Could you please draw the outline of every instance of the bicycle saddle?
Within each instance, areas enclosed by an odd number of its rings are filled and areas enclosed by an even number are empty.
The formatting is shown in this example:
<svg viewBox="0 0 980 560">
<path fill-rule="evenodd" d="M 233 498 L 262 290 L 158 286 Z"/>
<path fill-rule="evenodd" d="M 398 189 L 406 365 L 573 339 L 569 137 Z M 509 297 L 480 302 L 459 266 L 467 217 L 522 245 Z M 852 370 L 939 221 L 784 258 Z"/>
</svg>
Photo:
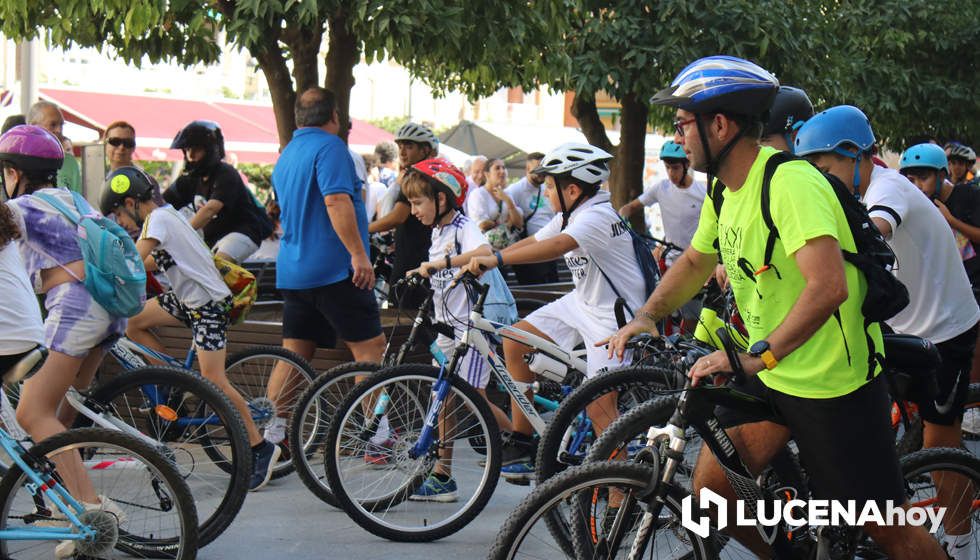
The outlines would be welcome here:
<svg viewBox="0 0 980 560">
<path fill-rule="evenodd" d="M 23 353 L 0 357 L 0 371 L 3 371 L 2 382 L 7 383 L 14 384 L 33 375 L 40 368 L 48 354 L 47 349 L 39 345 L 34 348 Z"/>
</svg>

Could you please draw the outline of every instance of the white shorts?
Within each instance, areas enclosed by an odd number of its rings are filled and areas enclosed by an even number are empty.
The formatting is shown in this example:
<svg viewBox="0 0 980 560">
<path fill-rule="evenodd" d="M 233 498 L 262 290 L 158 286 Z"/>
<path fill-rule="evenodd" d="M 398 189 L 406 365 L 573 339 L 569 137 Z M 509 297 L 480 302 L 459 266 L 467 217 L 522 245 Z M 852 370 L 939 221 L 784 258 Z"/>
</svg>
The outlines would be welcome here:
<svg viewBox="0 0 980 560">
<path fill-rule="evenodd" d="M 579 344 L 584 343 L 586 350 L 587 370 L 586 375 L 590 378 L 605 371 L 622 367 L 630 363 L 630 353 L 625 354 L 622 363 L 617 357 L 609 358 L 605 347 L 596 347 L 595 343 L 612 335 L 617 331 L 617 326 L 614 318 L 600 319 L 580 305 L 574 293 L 569 293 L 531 313 L 525 320 L 548 336 L 560 347 L 569 351 Z"/>
<path fill-rule="evenodd" d="M 51 350 L 76 358 L 83 358 L 94 348 L 101 346 L 107 349 L 124 333 L 127 319 L 112 316 L 88 294 L 83 284 L 76 282 L 69 282 L 56 286 L 47 292 L 44 303 L 47 311 L 47 316 L 44 322 L 45 330 L 45 345 Z"/>
<path fill-rule="evenodd" d="M 259 246 L 255 243 L 247 236 L 238 232 L 232 232 L 218 240 L 212 250 L 215 254 L 220 253 L 227 255 L 238 264 L 242 263 L 250 256 L 258 250 Z"/>
<path fill-rule="evenodd" d="M 461 360 L 458 370 L 458 376 L 477 389 L 485 389 L 488 384 L 490 376 L 490 370 L 489 365 L 483 357 L 473 347 L 468 347 L 466 355 Z M 439 335 L 436 342 L 440 349 L 447 358 L 451 360 L 451 354 L 458 342 L 442 335 Z"/>
</svg>

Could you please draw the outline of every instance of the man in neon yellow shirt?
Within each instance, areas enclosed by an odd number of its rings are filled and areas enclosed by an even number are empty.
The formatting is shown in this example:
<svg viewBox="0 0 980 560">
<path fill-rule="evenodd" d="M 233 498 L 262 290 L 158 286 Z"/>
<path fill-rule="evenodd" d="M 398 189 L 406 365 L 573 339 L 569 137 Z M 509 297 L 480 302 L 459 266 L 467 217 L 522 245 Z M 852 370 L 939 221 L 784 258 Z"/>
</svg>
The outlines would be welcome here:
<svg viewBox="0 0 980 560">
<path fill-rule="evenodd" d="M 816 498 L 825 499 L 905 503 L 905 496 L 890 424 L 890 399 L 876 361 L 868 359 L 870 343 L 875 353 L 882 351 L 880 328 L 872 324 L 866 338 L 861 307 L 867 287 L 862 274 L 842 258 L 841 249 L 854 250 L 853 238 L 832 186 L 807 162 L 790 161 L 776 167 L 770 183 L 770 210 L 778 234 L 769 264 L 763 257 L 769 233 L 762 216 L 761 193 L 766 162 L 778 151 L 759 146 L 763 119 L 780 84 L 770 73 L 749 61 L 727 56 L 712 56 L 693 62 L 679 74 L 670 87 L 654 96 L 652 103 L 677 107 L 674 140 L 683 146 L 693 169 L 717 178 L 725 187 L 719 216 L 709 190 L 691 247 L 676 261 L 633 321 L 609 339 L 609 353 L 621 354 L 629 337 L 642 332 L 656 333 L 654 324 L 696 294 L 713 270 L 720 253 L 751 341 L 750 353 L 738 355 L 748 379 L 743 390 L 767 400 L 773 414 L 766 419 L 719 407 L 717 415 L 751 474 L 758 474 L 793 437 Z M 945 558 L 941 548 L 922 527 L 900 526 L 882 527 L 869 524 L 863 528 L 893 558 Z M 695 491 L 707 487 L 728 498 L 734 515 L 735 494 L 715 456 L 702 451 L 694 475 Z M 696 361 L 690 373 L 694 383 L 734 370 L 721 350 Z M 730 534 L 763 558 L 773 554 L 754 527 L 735 527 Z M 840 434 L 859 429 L 862 437 L 840 438 Z"/>
</svg>

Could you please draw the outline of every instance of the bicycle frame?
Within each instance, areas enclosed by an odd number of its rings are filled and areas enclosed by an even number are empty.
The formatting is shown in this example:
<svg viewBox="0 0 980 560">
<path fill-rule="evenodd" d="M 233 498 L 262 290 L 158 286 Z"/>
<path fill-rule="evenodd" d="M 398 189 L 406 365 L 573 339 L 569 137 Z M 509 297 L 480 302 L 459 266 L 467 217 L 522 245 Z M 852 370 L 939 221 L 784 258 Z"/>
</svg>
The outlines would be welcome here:
<svg viewBox="0 0 980 560">
<path fill-rule="evenodd" d="M 23 457 L 27 450 L 8 433 L 0 427 L 0 446 L 29 479 L 28 490 L 35 497 L 40 493 L 55 506 L 57 510 L 65 515 L 71 526 L 67 528 L 55 527 L 33 527 L 26 529 L 0 529 L 0 540 L 81 540 L 95 537 L 96 531 L 89 526 L 81 522 L 78 516 L 84 511 L 84 507 L 68 493 L 52 473 L 45 473 L 44 477 L 32 468 Z M 73 528 L 79 531 L 73 532 Z"/>
</svg>

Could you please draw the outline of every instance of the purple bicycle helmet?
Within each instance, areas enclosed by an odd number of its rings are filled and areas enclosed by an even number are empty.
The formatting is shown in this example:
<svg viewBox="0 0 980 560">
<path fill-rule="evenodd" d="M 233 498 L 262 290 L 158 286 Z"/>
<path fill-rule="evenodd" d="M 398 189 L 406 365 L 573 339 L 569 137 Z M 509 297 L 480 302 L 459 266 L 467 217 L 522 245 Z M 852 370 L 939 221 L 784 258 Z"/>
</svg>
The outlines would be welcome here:
<svg viewBox="0 0 980 560">
<path fill-rule="evenodd" d="M 62 145 L 54 135 L 39 126 L 29 125 L 20 125 L 12 128 L 0 137 L 0 162 L 8 162 L 14 167 L 25 172 L 51 172 L 53 177 L 62 166 L 64 158 L 64 151 Z"/>
</svg>

